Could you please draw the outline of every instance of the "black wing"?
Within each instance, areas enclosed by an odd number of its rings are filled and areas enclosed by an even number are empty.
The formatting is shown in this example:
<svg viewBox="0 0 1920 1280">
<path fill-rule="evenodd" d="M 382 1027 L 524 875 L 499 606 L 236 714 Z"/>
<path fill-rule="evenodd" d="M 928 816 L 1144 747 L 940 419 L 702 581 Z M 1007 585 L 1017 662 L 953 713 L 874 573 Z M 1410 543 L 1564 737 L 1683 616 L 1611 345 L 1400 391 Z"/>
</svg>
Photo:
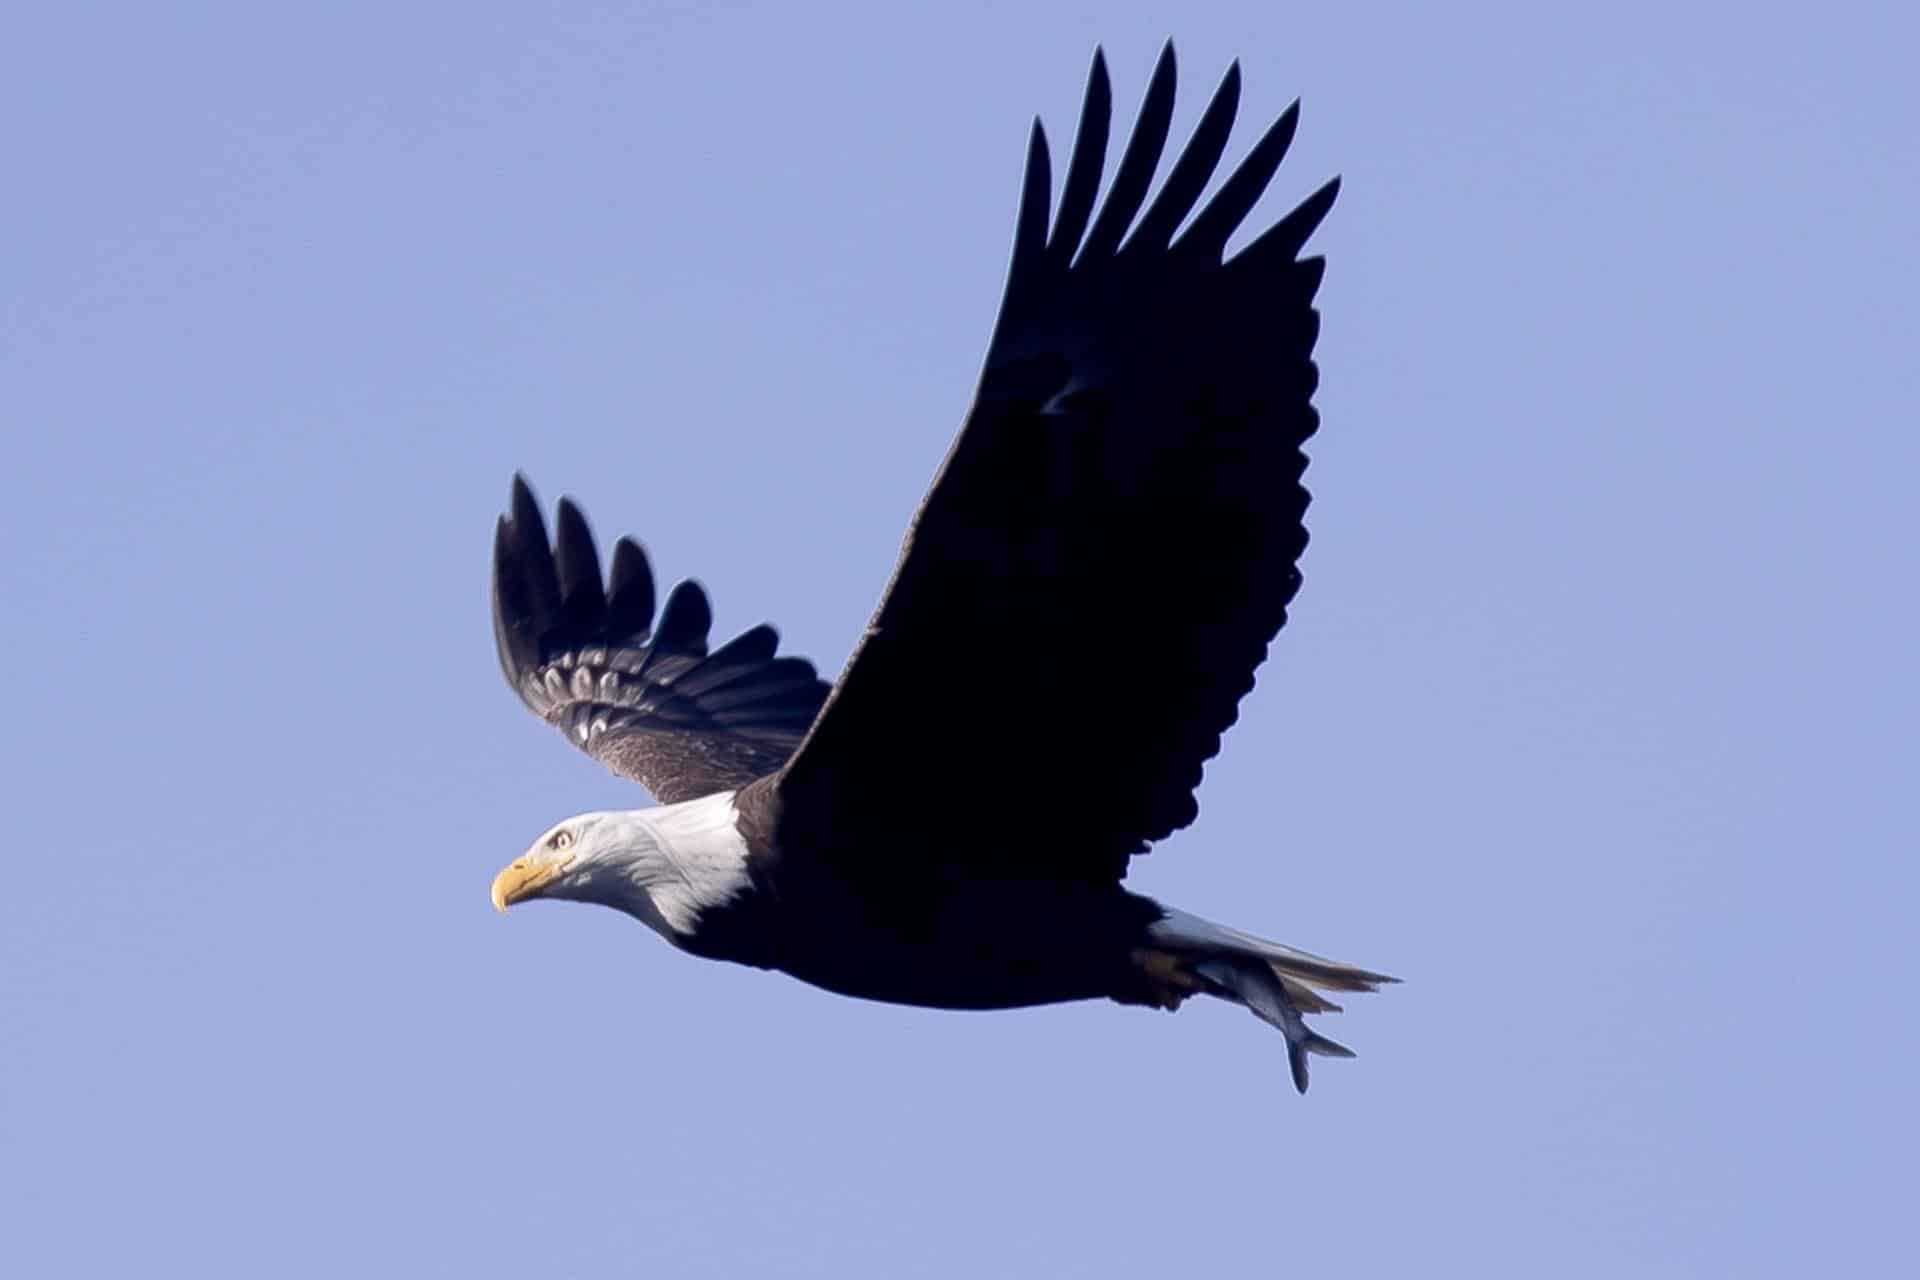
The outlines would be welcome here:
<svg viewBox="0 0 1920 1280">
<path fill-rule="evenodd" d="M 780 785 L 792 834 L 842 832 L 841 848 L 874 847 L 933 868 L 998 862 L 1021 871 L 1111 884 L 1135 853 L 1195 819 L 1203 762 L 1215 755 L 1302 579 L 1295 564 L 1306 544 L 1302 444 L 1316 430 L 1313 299 L 1325 264 L 1297 255 L 1334 200 L 1336 179 L 1223 264 L 1223 247 L 1267 185 L 1295 132 L 1297 103 L 1269 129 L 1176 240 L 1223 151 L 1238 101 L 1239 67 L 1231 68 L 1157 197 L 1137 219 L 1168 133 L 1176 77 L 1171 45 L 1162 55 L 1104 206 L 1094 218 L 1112 103 L 1104 59 L 1097 53 L 1052 235 L 1048 147 L 1035 122 L 1006 294 L 973 410 L 911 526 L 891 585 L 848 669 Z"/>
<path fill-rule="evenodd" d="M 523 478 L 515 476 L 510 515 L 497 522 L 492 596 L 497 648 L 506 678 L 528 707 L 616 773 L 638 781 L 665 804 L 735 788 L 780 768 L 797 747 L 829 691 L 805 659 L 776 656 L 777 632 L 758 625 L 709 655 L 710 607 L 698 583 L 683 581 L 671 591 L 655 626 L 653 579 L 645 554 L 636 543 L 623 537 L 615 546 L 610 580 L 604 583 L 591 532 L 575 504 L 562 498 L 556 521 L 557 546 L 551 545 L 537 502 Z"/>
</svg>

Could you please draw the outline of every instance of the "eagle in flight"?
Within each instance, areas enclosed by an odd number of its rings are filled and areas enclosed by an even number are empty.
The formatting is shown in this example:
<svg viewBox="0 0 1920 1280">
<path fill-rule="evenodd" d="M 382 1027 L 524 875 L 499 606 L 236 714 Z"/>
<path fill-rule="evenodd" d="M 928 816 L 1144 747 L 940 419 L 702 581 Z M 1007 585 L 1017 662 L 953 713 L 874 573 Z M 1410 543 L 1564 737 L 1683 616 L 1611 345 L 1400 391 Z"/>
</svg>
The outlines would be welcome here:
<svg viewBox="0 0 1920 1280">
<path fill-rule="evenodd" d="M 1196 790 L 1302 580 L 1296 564 L 1306 544 L 1303 444 L 1317 429 L 1314 301 L 1325 263 L 1300 251 L 1335 199 L 1336 178 L 1228 259 L 1223 248 L 1268 185 L 1296 130 L 1298 103 L 1281 115 L 1197 213 L 1236 116 L 1241 77 L 1232 65 L 1151 204 L 1145 201 L 1169 132 L 1177 76 L 1171 44 L 1162 53 L 1104 202 L 1098 202 L 1112 110 L 1108 70 L 1097 51 L 1057 209 L 1044 129 L 1032 128 L 1005 297 L 968 418 L 912 521 L 891 583 L 838 682 L 830 687 L 804 658 L 777 655 L 777 632 L 762 624 L 711 651 L 709 601 L 695 581 L 680 582 L 659 606 L 647 555 L 630 538 L 617 541 L 606 574 L 581 510 L 563 498 L 550 532 L 529 486 L 518 476 L 495 538 L 492 600 L 498 653 L 507 679 L 527 707 L 604 765 L 648 789 L 657 807 L 579 814 L 552 827 L 493 881 L 496 908 L 539 897 L 594 902 L 624 911 L 697 956 L 778 970 L 837 993 L 919 1006 L 989 1010 L 1092 998 L 1173 1009 L 1196 994 L 1241 1005 L 1285 1034 L 1294 1085 L 1307 1089 L 1307 1055 L 1352 1056 L 1302 1020 L 1337 1008 L 1327 993 L 1372 991 L 1390 978 L 1213 923 L 1122 887 L 1130 860 L 1197 818 Z"/>
</svg>

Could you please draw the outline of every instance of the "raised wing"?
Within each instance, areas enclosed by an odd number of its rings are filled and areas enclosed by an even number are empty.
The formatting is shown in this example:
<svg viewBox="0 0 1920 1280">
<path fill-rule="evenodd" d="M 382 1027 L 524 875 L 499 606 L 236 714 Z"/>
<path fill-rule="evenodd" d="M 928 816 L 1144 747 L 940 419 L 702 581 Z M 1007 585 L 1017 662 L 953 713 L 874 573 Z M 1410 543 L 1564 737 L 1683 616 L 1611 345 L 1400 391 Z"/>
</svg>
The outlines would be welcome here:
<svg viewBox="0 0 1920 1280">
<path fill-rule="evenodd" d="M 556 518 L 557 545 L 551 544 L 537 503 L 524 478 L 515 476 L 510 514 L 498 522 L 494 547 L 493 611 L 498 652 L 506 678 L 528 707 L 616 773 L 638 781 L 665 804 L 735 788 L 780 768 L 801 740 L 829 691 L 807 660 L 776 656 L 777 632 L 759 625 L 709 654 L 710 606 L 699 584 L 687 580 L 674 588 L 654 624 L 654 582 L 645 553 L 626 537 L 615 544 L 610 580 L 604 582 L 592 536 L 577 506 L 563 497 Z"/>
<path fill-rule="evenodd" d="M 1035 124 L 1005 298 L 973 410 L 912 524 L 890 588 L 829 704 L 779 784 L 790 836 L 867 827 L 867 840 L 937 876 L 941 862 L 1018 864 L 1019 872 L 1111 883 L 1136 853 L 1194 819 L 1196 789 L 1301 581 L 1295 562 L 1306 545 L 1303 442 L 1316 430 L 1313 301 L 1325 263 L 1297 255 L 1334 200 L 1336 179 L 1225 263 L 1223 247 L 1270 181 L 1295 131 L 1297 103 L 1263 135 L 1209 203 L 1188 220 L 1224 149 L 1238 101 L 1239 67 L 1231 68 L 1155 200 L 1140 212 L 1167 137 L 1176 77 L 1171 45 L 1162 55 L 1104 206 L 1094 218 L 1112 103 L 1104 59 L 1097 53 L 1059 208 L 1049 235 L 1050 163 L 1044 132 Z"/>
</svg>

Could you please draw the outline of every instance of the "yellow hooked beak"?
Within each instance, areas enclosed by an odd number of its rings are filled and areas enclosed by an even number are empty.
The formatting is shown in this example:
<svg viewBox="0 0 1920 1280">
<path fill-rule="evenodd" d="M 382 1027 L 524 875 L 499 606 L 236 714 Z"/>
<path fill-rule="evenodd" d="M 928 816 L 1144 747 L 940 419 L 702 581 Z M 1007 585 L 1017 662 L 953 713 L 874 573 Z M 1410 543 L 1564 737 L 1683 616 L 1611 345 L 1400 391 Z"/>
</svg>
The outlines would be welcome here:
<svg viewBox="0 0 1920 1280">
<path fill-rule="evenodd" d="M 496 910 L 503 912 L 511 905 L 538 894 L 541 889 L 565 869 L 571 859 L 560 861 L 536 860 L 523 855 L 517 858 L 496 876 L 491 887 L 491 899 Z"/>
</svg>

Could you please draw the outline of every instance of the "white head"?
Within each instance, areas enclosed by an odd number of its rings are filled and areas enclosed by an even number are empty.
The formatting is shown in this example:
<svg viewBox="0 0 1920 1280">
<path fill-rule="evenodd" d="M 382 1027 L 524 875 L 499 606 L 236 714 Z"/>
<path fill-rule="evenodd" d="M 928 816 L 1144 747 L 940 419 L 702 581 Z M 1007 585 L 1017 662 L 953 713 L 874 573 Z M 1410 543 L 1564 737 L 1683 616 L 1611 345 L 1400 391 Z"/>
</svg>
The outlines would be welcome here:
<svg viewBox="0 0 1920 1280">
<path fill-rule="evenodd" d="M 609 906 L 632 915 L 670 937 L 673 933 L 653 901 L 652 889 L 679 881 L 673 860 L 649 825 L 633 812 L 609 811 L 581 814 L 555 825 L 496 876 L 491 889 L 492 902 L 500 912 L 521 901 L 540 898 L 582 901 Z"/>
<path fill-rule="evenodd" d="M 492 885 L 492 902 L 500 910 L 534 897 L 599 903 L 630 914 L 674 941 L 694 932 L 703 913 L 726 904 L 750 888 L 746 846 L 736 828 L 730 792 L 643 810 L 588 812 L 555 825 L 497 876 Z"/>
</svg>

